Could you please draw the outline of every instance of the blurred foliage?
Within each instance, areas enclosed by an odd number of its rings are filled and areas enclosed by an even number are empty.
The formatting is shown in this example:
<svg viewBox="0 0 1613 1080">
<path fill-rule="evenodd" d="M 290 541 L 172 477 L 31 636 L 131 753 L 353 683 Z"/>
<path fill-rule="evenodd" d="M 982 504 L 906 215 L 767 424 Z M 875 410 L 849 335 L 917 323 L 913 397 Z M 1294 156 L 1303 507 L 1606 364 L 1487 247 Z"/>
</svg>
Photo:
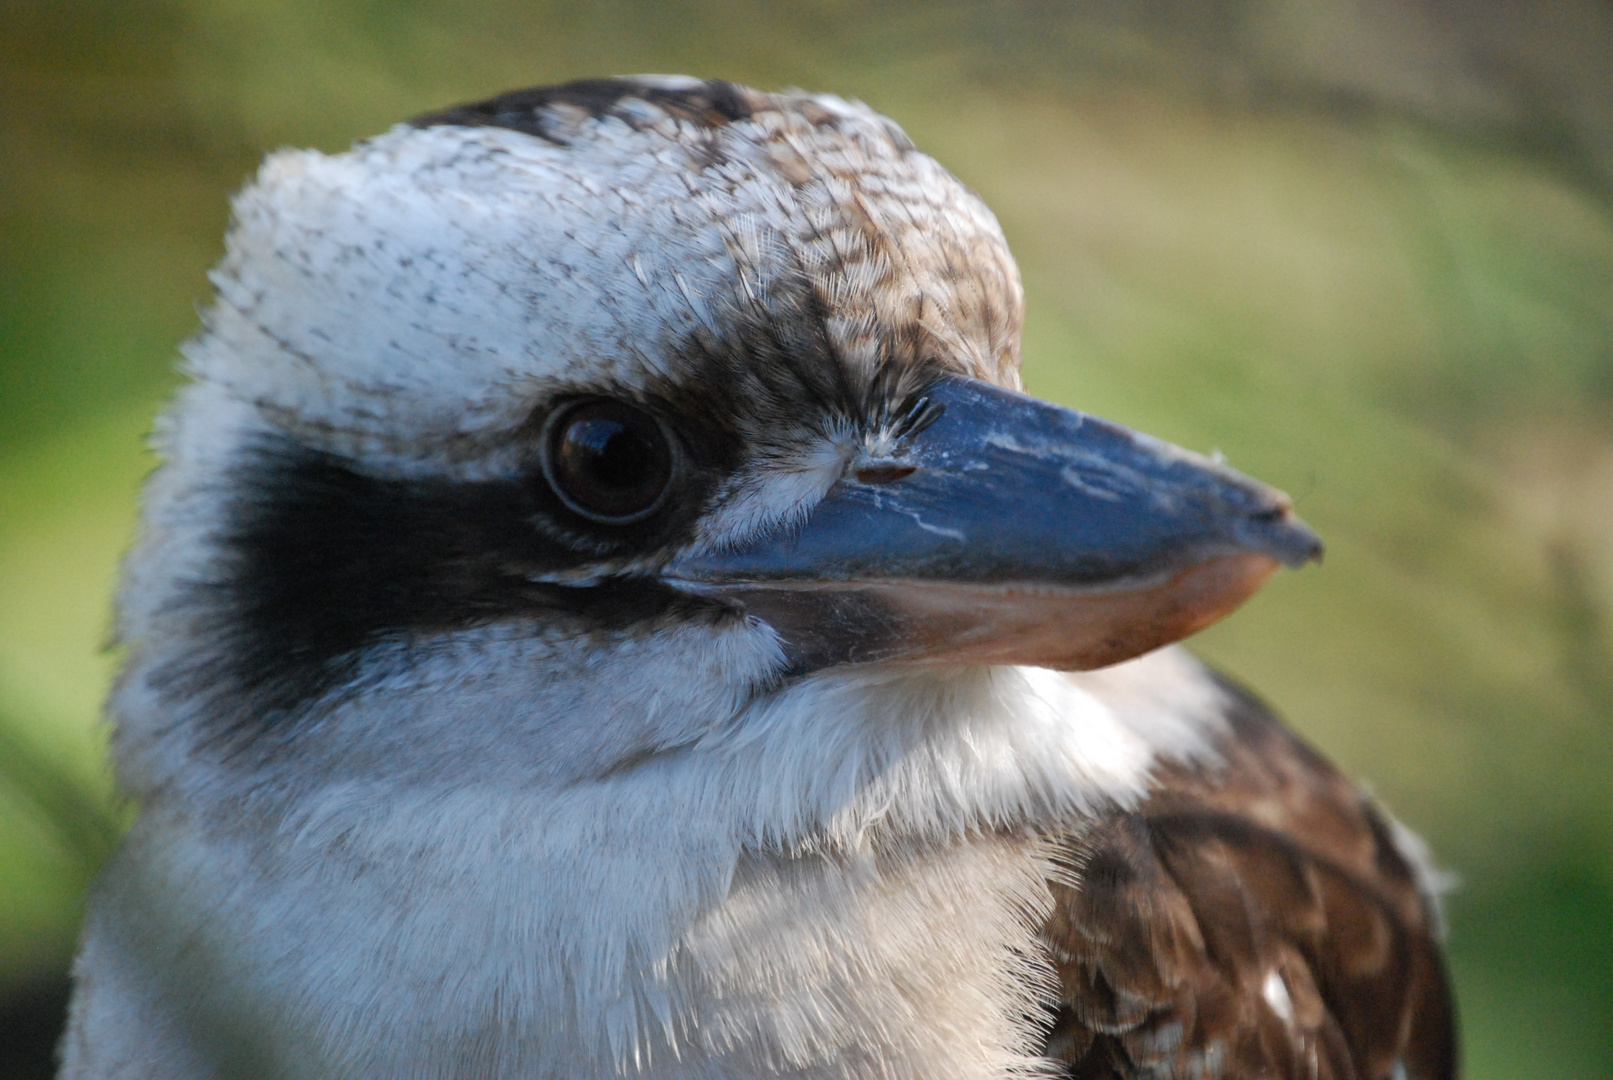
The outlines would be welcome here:
<svg viewBox="0 0 1613 1080">
<path fill-rule="evenodd" d="M 956 3 L 516 2 L 512 0 L 9 0 L 0 7 L 0 989 L 43 985 L 67 963 L 83 890 L 127 813 L 114 798 L 97 710 L 117 657 L 105 649 L 117 559 L 132 528 L 148 420 L 172 385 L 175 344 L 193 329 L 227 217 L 227 199 L 266 150 L 288 143 L 334 150 L 415 112 L 507 88 L 611 71 L 678 71 L 858 96 L 894 117 L 996 209 L 1023 265 L 1029 305 L 1024 364 L 1031 389 L 1207 451 L 1289 489 L 1331 545 L 1325 567 L 1282 577 L 1242 613 L 1198 639 L 1198 649 L 1267 693 L 1302 729 L 1426 836 L 1463 881 L 1449 904 L 1470 1077 L 1613 1078 L 1613 360 L 1613 9 L 1595 0 L 1196 0 Z"/>
</svg>

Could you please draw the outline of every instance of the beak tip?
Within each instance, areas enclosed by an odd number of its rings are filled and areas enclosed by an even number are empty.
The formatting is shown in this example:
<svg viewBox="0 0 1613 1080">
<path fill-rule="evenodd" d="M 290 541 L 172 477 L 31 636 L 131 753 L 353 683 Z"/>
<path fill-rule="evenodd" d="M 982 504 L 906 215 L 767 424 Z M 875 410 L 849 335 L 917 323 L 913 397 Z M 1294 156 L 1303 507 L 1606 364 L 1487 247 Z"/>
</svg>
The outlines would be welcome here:
<svg viewBox="0 0 1613 1080">
<path fill-rule="evenodd" d="M 1325 552 L 1325 544 L 1317 533 L 1286 509 L 1279 519 L 1260 531 L 1259 544 L 1280 562 L 1291 569 L 1298 569 L 1310 563 L 1322 563 Z"/>
<path fill-rule="evenodd" d="M 1241 477 L 1237 478 L 1249 487 L 1241 487 L 1239 494 L 1246 498 L 1253 494 L 1252 505 L 1246 502 L 1230 515 L 1231 537 L 1235 545 L 1252 553 L 1262 554 L 1291 569 L 1298 569 L 1310 563 L 1322 561 L 1325 547 L 1319 535 L 1295 514 L 1292 503 L 1287 494 Z"/>
</svg>

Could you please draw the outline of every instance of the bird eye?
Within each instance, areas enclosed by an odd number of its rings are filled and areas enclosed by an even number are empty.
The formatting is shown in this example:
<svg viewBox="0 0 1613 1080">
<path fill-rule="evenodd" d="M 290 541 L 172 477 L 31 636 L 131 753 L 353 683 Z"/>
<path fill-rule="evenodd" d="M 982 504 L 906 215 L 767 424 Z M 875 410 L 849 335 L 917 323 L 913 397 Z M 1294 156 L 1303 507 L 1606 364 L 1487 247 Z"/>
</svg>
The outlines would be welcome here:
<svg viewBox="0 0 1613 1080">
<path fill-rule="evenodd" d="M 567 506 L 588 519 L 605 524 L 625 524 L 640 520 L 659 508 L 671 486 L 675 467 L 674 445 L 663 425 L 649 413 L 611 399 L 590 399 L 562 407 L 552 414 L 545 426 L 542 465 L 547 481 Z"/>
</svg>

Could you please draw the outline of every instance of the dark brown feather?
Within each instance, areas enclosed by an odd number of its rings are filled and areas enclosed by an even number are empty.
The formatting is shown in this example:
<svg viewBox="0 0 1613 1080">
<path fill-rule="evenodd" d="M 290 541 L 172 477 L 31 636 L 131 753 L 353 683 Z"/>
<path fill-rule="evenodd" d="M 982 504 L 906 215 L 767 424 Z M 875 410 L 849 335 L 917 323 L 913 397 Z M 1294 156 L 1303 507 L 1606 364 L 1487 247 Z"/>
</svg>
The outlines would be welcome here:
<svg viewBox="0 0 1613 1080">
<path fill-rule="evenodd" d="M 1438 942 L 1437 915 L 1383 816 L 1358 790 L 1242 689 L 1227 685 L 1229 730 L 1218 764 L 1162 768 L 1150 797 L 1134 811 L 1114 813 L 1091 830 L 1062 842 L 1071 880 L 1055 883 L 1055 912 L 1043 932 L 1064 989 L 1046 1051 L 1081 1079 L 1267 1077 L 1301 1080 L 1448 1080 L 1456 1075 L 1453 1010 Z"/>
</svg>

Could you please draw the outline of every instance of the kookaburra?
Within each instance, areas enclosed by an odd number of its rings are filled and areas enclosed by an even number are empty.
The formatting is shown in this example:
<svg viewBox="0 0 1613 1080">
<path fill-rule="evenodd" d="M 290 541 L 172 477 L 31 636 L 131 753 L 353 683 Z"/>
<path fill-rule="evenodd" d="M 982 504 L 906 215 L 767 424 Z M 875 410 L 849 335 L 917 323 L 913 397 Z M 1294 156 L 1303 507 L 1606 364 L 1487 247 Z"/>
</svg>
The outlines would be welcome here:
<svg viewBox="0 0 1613 1080">
<path fill-rule="evenodd" d="M 202 332 L 184 349 L 190 381 L 167 412 L 119 607 L 127 660 L 110 700 L 118 776 L 140 813 L 91 897 L 62 1059 L 70 1080 L 246 1078 L 833 1078 L 956 1080 L 1029 1076 L 1427 1080 L 1453 1075 L 1452 1023 L 1428 868 L 1419 844 L 1245 693 L 1170 644 L 1233 609 L 1275 570 L 1321 551 L 1282 495 L 1216 462 L 1019 392 L 1020 279 L 992 213 L 886 118 L 841 99 L 666 77 L 591 80 L 511 94 L 405 123 L 344 153 L 276 152 L 239 198 Z"/>
</svg>

